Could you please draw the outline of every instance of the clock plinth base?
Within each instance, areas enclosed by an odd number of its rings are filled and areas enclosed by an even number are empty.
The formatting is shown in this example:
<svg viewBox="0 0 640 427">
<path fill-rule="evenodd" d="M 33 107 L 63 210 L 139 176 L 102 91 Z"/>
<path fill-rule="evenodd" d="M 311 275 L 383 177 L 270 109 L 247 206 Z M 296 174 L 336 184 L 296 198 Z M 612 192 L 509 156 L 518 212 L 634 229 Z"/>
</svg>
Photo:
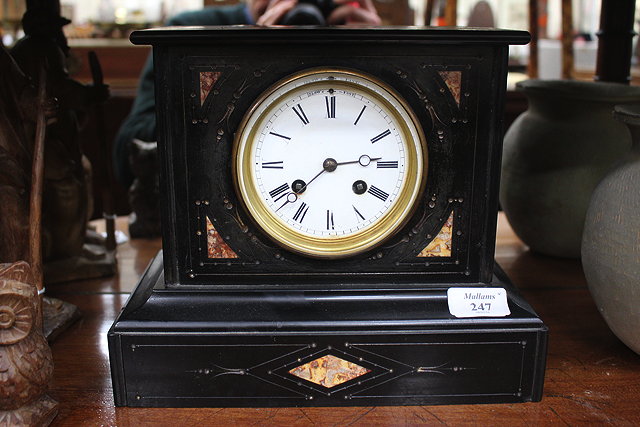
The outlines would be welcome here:
<svg viewBox="0 0 640 427">
<path fill-rule="evenodd" d="M 492 284 L 464 284 L 464 286 L 505 287 L 511 314 L 507 317 L 462 319 L 452 317 L 448 312 L 446 285 L 429 284 L 420 289 L 317 291 L 217 291 L 202 289 L 168 289 L 164 287 L 161 252 L 150 265 L 109 333 L 109 348 L 116 405 L 136 407 L 230 407 L 355 406 L 538 402 L 541 398 L 546 355 L 547 328 L 515 290 L 497 266 Z"/>
</svg>

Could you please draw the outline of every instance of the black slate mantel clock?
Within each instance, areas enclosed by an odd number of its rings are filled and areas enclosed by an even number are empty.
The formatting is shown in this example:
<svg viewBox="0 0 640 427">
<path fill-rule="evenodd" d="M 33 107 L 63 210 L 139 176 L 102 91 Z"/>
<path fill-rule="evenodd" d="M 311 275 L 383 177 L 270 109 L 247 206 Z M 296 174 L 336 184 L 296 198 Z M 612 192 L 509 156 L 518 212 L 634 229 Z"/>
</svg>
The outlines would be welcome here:
<svg viewBox="0 0 640 427">
<path fill-rule="evenodd" d="M 407 28 L 304 28 L 214 27 L 210 28 L 165 28 L 133 32 L 134 44 L 153 44 L 162 192 L 163 250 L 153 261 L 108 334 L 116 406 L 340 406 L 535 401 L 541 398 L 546 352 L 546 327 L 493 262 L 501 152 L 501 129 L 508 45 L 527 43 L 529 35 L 520 31 Z"/>
</svg>

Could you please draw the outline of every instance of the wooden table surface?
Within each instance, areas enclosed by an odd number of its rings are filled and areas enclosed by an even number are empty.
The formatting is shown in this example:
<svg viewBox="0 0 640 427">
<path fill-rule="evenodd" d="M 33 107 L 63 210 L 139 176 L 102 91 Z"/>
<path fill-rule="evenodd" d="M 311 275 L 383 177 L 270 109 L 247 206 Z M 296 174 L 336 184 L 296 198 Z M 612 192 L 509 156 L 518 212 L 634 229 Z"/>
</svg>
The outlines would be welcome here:
<svg viewBox="0 0 640 427">
<path fill-rule="evenodd" d="M 329 408 L 192 409 L 114 408 L 108 356 L 107 332 L 148 262 L 161 246 L 160 240 L 134 240 L 118 246 L 119 273 L 116 277 L 54 285 L 47 288 L 47 294 L 78 306 L 84 316 L 52 343 L 55 368 L 50 395 L 59 402 L 59 414 L 53 422 L 53 426 L 90 426 L 107 425 L 130 426 L 161 425 L 310 425 L 402 425 L 433 424 L 516 425 L 549 424 L 568 425 L 614 423 L 618 425 L 640 425 L 640 358 L 617 339 L 610 331 L 599 314 L 588 291 L 579 261 L 556 259 L 532 254 L 513 233 L 504 217 L 499 217 L 496 259 L 549 327 L 548 359 L 543 400 L 536 403 L 489 405 Z M 126 224 L 121 220 L 118 226 L 126 229 Z"/>
</svg>

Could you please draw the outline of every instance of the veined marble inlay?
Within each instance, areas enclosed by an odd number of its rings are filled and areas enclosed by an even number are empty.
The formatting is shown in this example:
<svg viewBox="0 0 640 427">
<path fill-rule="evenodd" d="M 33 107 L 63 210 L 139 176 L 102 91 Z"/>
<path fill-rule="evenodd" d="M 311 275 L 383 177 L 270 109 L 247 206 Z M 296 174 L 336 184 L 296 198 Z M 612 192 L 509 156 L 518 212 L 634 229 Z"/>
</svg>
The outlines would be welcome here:
<svg viewBox="0 0 640 427">
<path fill-rule="evenodd" d="M 434 240 L 431 241 L 428 246 L 423 249 L 417 256 L 420 257 L 451 257 L 452 242 L 453 224 L 454 215 L 453 211 Z"/>
<path fill-rule="evenodd" d="M 200 72 L 200 99 L 201 105 L 203 105 L 208 95 L 221 74 L 221 72 Z"/>
<path fill-rule="evenodd" d="M 453 97 L 458 105 L 460 104 L 461 88 L 461 83 L 462 71 L 440 71 L 439 73 L 442 78 L 450 91 Z"/>
<path fill-rule="evenodd" d="M 207 232 L 207 236 L 208 258 L 238 258 L 237 254 L 233 251 L 223 239 L 214 227 L 208 217 L 206 217 Z"/>
<path fill-rule="evenodd" d="M 354 363 L 345 360 L 332 355 L 326 355 L 290 370 L 289 373 L 295 376 L 306 380 L 327 388 L 330 388 L 371 372 L 370 370 Z"/>
</svg>

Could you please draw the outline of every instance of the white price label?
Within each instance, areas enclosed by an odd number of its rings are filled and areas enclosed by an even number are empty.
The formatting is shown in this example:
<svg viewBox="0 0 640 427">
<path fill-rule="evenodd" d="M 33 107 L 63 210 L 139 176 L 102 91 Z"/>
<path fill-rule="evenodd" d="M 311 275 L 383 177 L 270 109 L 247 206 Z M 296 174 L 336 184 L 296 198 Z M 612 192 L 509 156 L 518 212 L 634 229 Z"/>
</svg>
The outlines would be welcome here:
<svg viewBox="0 0 640 427">
<path fill-rule="evenodd" d="M 453 287 L 448 289 L 447 293 L 449 310 L 452 315 L 459 318 L 480 317 L 503 317 L 511 314 L 507 302 L 507 291 L 503 288 L 463 288 Z"/>
</svg>

